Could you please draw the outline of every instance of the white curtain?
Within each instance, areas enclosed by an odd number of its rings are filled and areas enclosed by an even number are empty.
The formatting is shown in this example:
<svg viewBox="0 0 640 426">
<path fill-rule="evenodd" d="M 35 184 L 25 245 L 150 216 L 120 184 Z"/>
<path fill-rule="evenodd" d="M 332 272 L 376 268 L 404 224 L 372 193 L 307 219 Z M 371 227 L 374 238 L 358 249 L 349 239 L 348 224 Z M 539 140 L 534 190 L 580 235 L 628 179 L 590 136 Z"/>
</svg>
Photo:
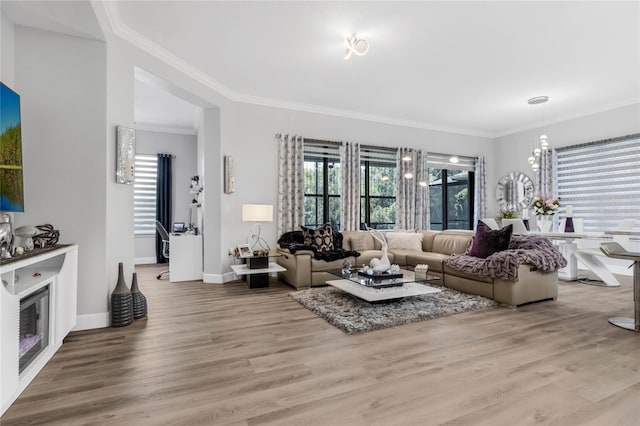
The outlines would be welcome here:
<svg viewBox="0 0 640 426">
<path fill-rule="evenodd" d="M 277 227 L 279 236 L 285 232 L 299 230 L 303 223 L 304 207 L 304 141 L 302 137 L 286 135 L 279 135 L 279 149 L 278 201 L 278 223 Z"/>
<path fill-rule="evenodd" d="M 360 196 L 361 192 L 360 179 L 360 146 L 357 142 L 344 142 L 340 147 L 341 187 L 341 202 L 342 206 L 341 213 L 341 227 L 343 231 L 354 230 L 358 230 L 360 223 Z"/>
<path fill-rule="evenodd" d="M 487 207 L 486 169 L 485 156 L 481 156 L 476 159 L 475 166 L 475 170 L 474 207 L 474 222 L 473 227 L 476 227 L 478 220 L 486 217 Z"/>
<path fill-rule="evenodd" d="M 555 150 L 549 149 L 547 150 L 543 150 L 540 157 L 540 166 L 536 176 L 536 185 L 538 194 L 544 197 L 557 197 L 557 155 Z"/>
</svg>

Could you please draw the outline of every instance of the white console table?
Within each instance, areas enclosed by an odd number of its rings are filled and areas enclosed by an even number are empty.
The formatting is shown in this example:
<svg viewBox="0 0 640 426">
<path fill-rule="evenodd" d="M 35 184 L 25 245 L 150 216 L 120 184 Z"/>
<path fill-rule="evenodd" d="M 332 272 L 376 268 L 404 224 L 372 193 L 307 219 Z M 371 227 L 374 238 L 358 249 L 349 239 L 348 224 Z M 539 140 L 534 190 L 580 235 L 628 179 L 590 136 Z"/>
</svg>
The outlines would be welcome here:
<svg viewBox="0 0 640 426">
<path fill-rule="evenodd" d="M 76 324 L 77 300 L 77 277 L 78 249 L 77 245 L 63 245 L 55 248 L 41 249 L 8 261 L 3 261 L 0 265 L 0 383 L 0 415 L 3 414 L 52 357 L 62 344 L 64 338 Z M 49 318 L 47 330 L 48 343 L 36 357 L 20 373 L 20 344 L 19 340 L 20 326 L 20 305 L 21 301 L 49 286 L 48 306 Z"/>
<path fill-rule="evenodd" d="M 201 280 L 203 275 L 203 250 L 202 235 L 184 234 L 172 234 L 170 236 L 169 250 L 170 248 L 169 267 L 169 282 L 175 282 L 184 281 Z"/>
</svg>

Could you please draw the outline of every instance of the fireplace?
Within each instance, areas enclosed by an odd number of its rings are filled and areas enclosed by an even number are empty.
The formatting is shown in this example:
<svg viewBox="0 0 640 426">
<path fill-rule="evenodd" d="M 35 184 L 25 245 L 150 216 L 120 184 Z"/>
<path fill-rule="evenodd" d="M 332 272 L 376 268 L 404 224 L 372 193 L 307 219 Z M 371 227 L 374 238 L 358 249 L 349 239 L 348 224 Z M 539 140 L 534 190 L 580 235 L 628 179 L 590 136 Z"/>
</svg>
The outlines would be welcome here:
<svg viewBox="0 0 640 426">
<path fill-rule="evenodd" d="M 22 373 L 25 369 L 49 344 L 49 320 L 50 290 L 48 285 L 36 292 L 20 300 L 19 335 L 19 373 Z"/>
</svg>

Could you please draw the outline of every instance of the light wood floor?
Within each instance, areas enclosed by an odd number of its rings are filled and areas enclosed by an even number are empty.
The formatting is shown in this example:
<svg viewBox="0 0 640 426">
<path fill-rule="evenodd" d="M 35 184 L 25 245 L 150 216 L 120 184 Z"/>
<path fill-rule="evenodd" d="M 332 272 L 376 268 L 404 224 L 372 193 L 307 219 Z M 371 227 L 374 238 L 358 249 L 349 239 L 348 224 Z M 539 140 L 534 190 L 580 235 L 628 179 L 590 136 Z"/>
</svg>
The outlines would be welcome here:
<svg viewBox="0 0 640 426">
<path fill-rule="evenodd" d="M 609 316 L 633 316 L 631 279 L 624 276 L 622 289 L 601 288 L 575 283 L 561 283 L 559 301 L 532 304 L 517 309 L 501 308 L 473 312 L 357 335 L 346 335 L 286 296 L 293 289 L 274 281 L 269 289 L 248 289 L 241 281 L 222 285 L 197 282 L 171 284 L 154 278 L 160 266 L 138 267 L 139 282 L 149 304 L 149 317 L 130 326 L 70 333 L 63 347 L 1 419 L 2 426 L 25 424 L 68 425 L 212 425 L 216 424 L 395 425 L 529 425 L 640 425 L 640 334 L 615 327 L 606 322 Z"/>
</svg>

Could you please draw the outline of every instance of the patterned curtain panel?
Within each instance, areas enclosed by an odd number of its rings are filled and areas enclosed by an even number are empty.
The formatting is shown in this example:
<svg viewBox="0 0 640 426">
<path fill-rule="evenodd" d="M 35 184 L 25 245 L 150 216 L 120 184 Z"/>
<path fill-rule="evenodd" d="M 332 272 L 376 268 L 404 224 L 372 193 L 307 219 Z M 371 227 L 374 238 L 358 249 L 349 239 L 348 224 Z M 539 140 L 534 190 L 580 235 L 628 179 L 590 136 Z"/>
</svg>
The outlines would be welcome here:
<svg viewBox="0 0 640 426">
<path fill-rule="evenodd" d="M 342 230 L 358 230 L 360 223 L 360 197 L 361 193 L 360 178 L 361 173 L 360 166 L 360 144 L 353 142 L 346 142 L 341 145 L 340 150 L 341 182 L 342 186 L 341 195 L 341 202 L 342 206 L 341 213 L 341 218 Z"/>
<path fill-rule="evenodd" d="M 279 136 L 279 164 L 278 187 L 278 223 L 277 228 L 279 237 L 285 232 L 297 230 L 303 225 L 304 204 L 304 141 L 302 137 L 286 135 Z"/>
<path fill-rule="evenodd" d="M 414 176 L 415 194 L 415 217 L 414 228 L 426 230 L 430 229 L 429 188 L 428 182 L 429 182 L 427 157 L 427 153 L 421 150 L 416 150 L 415 177 Z"/>
<path fill-rule="evenodd" d="M 475 199 L 474 208 L 474 229 L 475 229 L 477 222 L 482 218 L 486 217 L 487 207 L 486 169 L 485 156 L 481 156 L 476 159 L 475 166 L 475 176 L 474 201 Z"/>
<path fill-rule="evenodd" d="M 548 149 L 550 150 L 543 150 L 540 157 L 540 166 L 535 179 L 537 194 L 547 197 L 557 197 L 557 155 L 555 150 Z"/>
<path fill-rule="evenodd" d="M 397 180 L 396 211 L 396 227 L 400 229 L 413 229 L 415 226 L 416 203 L 415 176 L 416 152 L 412 149 L 408 148 L 399 148 L 397 156 Z M 412 175 L 412 178 L 407 178 L 408 173 Z"/>
</svg>

